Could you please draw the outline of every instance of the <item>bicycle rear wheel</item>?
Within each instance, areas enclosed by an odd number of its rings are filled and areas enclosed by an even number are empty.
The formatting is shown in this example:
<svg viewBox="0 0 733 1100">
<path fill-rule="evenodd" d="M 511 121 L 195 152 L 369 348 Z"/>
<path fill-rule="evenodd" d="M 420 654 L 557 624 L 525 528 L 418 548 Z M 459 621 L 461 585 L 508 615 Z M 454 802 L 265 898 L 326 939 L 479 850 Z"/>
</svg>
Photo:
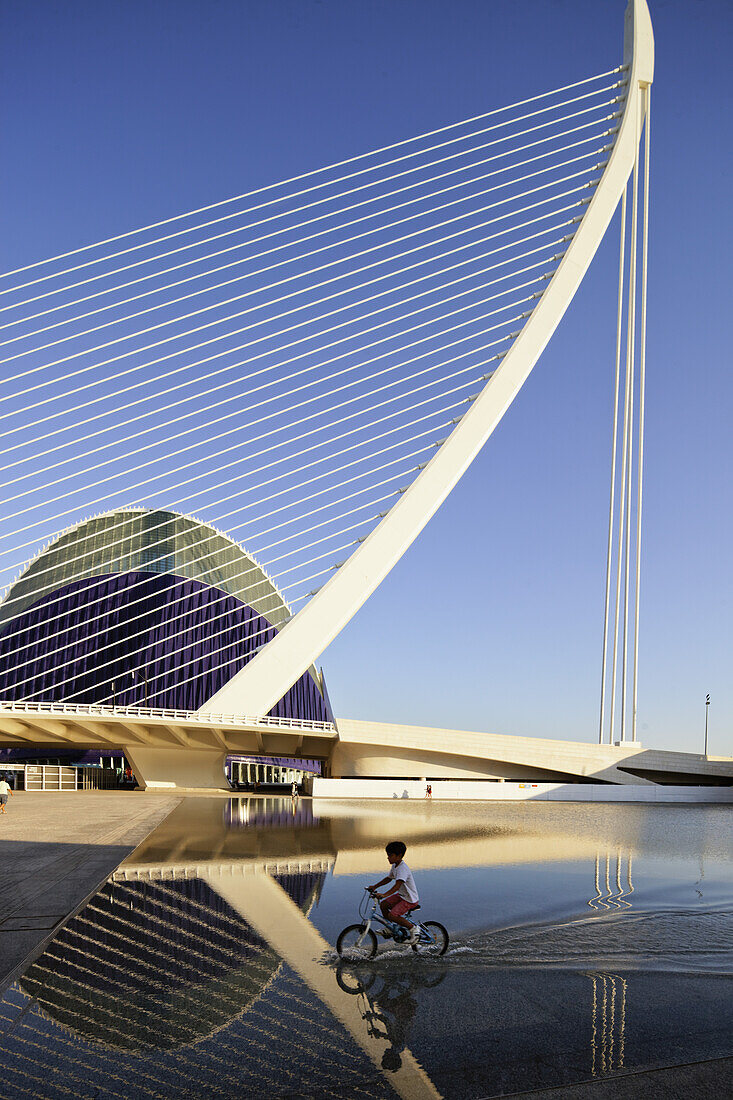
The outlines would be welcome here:
<svg viewBox="0 0 733 1100">
<path fill-rule="evenodd" d="M 353 961 L 372 958 L 377 952 L 377 937 L 371 929 L 367 930 L 363 925 L 352 925 L 347 927 L 340 933 L 336 945 L 337 953 L 342 957 Z"/>
<path fill-rule="evenodd" d="M 422 935 L 417 945 L 421 953 L 430 955 L 441 956 L 445 954 L 449 944 L 449 938 L 448 933 L 444 926 L 438 922 L 428 921 L 421 925 L 423 932 L 431 939 L 428 943 Z"/>
<path fill-rule="evenodd" d="M 337 965 L 336 972 L 337 983 L 342 990 L 351 995 L 368 992 L 376 980 L 376 974 L 373 967 L 360 961 L 353 961 L 346 959 L 341 959 Z"/>
</svg>

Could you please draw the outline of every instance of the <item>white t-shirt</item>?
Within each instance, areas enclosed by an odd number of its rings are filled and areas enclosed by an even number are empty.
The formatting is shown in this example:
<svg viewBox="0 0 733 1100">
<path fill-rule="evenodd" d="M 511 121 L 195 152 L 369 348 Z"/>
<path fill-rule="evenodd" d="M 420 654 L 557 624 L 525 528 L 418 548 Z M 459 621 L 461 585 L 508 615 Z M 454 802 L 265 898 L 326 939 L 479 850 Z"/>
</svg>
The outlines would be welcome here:
<svg viewBox="0 0 733 1100">
<path fill-rule="evenodd" d="M 399 883 L 398 890 L 399 895 L 405 900 L 411 903 L 419 903 L 419 898 L 413 876 L 408 866 L 403 860 L 399 864 L 391 866 L 388 878 L 395 880 Z"/>
<path fill-rule="evenodd" d="M 12 790 L 8 783 L 4 780 L 0 780 L 0 795 L 7 795 Z"/>
</svg>

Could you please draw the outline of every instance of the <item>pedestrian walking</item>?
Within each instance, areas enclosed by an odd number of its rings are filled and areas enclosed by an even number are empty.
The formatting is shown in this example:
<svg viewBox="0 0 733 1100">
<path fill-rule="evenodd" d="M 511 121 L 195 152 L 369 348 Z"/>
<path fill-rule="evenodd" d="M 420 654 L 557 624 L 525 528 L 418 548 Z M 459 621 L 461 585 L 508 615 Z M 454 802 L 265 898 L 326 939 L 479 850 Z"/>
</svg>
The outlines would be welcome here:
<svg viewBox="0 0 733 1100">
<path fill-rule="evenodd" d="M 5 814 L 6 812 L 6 807 L 9 797 L 14 793 L 12 788 L 5 777 L 4 779 L 0 779 L 0 813 Z"/>
</svg>

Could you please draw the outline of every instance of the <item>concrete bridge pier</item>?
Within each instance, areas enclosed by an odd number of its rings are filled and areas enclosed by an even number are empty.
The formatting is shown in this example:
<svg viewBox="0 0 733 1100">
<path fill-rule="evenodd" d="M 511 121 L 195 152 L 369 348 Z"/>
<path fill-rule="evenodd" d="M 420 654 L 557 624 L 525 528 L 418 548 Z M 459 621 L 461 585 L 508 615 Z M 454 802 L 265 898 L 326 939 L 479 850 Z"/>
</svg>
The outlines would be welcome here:
<svg viewBox="0 0 733 1100">
<path fill-rule="evenodd" d="M 182 788 L 192 788 L 216 791 L 230 791 L 231 788 L 224 771 L 227 756 L 227 752 L 220 749 L 184 747 L 156 747 L 136 745 L 124 745 L 124 753 L 131 766 L 140 787 L 144 789 L 159 790 Z"/>
</svg>

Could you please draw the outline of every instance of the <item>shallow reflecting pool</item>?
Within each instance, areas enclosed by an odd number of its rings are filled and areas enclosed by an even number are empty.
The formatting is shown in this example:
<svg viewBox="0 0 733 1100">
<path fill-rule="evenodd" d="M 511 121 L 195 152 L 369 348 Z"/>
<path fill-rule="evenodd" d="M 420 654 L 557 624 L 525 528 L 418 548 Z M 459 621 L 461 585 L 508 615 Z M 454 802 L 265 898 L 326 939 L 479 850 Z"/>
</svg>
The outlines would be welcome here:
<svg viewBox="0 0 733 1100">
<path fill-rule="evenodd" d="M 188 798 L 127 860 L 0 1001 L 0 1093 L 10 1098 L 242 1096 L 293 1097 L 488 1097 L 733 1054 L 733 852 L 730 807 L 548 804 L 355 803 L 263 798 Z M 422 898 L 421 918 L 444 922 L 452 939 L 444 958 L 425 958 L 387 940 L 373 961 L 345 966 L 332 949 L 341 928 L 355 921 L 363 887 L 386 873 L 385 842 L 402 838 Z"/>
</svg>

